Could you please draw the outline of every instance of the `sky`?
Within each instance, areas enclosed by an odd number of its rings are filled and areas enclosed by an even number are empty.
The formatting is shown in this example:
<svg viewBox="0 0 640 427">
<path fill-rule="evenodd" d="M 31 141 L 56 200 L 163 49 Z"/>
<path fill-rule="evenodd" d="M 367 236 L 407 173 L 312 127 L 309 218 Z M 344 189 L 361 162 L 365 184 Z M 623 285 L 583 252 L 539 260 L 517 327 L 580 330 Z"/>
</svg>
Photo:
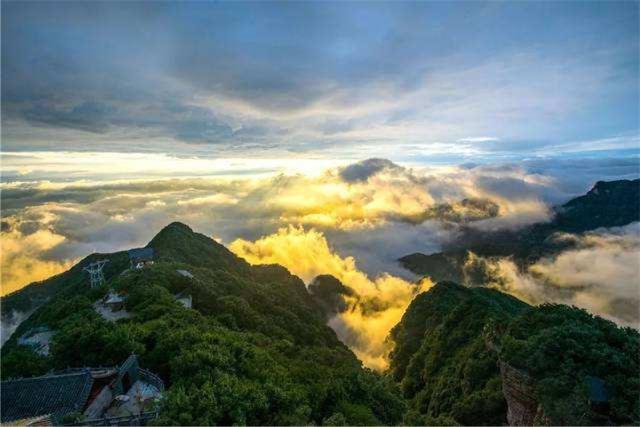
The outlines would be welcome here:
<svg viewBox="0 0 640 427">
<path fill-rule="evenodd" d="M 367 366 L 384 369 L 388 352 L 384 339 L 415 295 L 433 285 L 398 266 L 397 258 L 414 252 L 435 253 L 460 237 L 463 226 L 485 231 L 515 229 L 551 219 L 554 208 L 590 190 L 597 181 L 640 178 L 639 93 L 639 3 L 610 1 L 466 2 L 57 2 L 3 1 L 1 38 L 1 223 L 0 296 L 68 269 L 90 253 L 116 251 L 144 245 L 165 225 L 178 220 L 217 240 L 253 264 L 280 263 L 309 284 L 317 274 L 332 274 L 354 289 L 358 301 L 373 297 L 381 310 L 371 313 L 357 304 L 329 324 Z M 489 264 L 497 279 L 491 285 L 533 304 L 555 302 L 577 305 L 623 325 L 639 328 L 640 228 L 637 223 L 625 227 L 556 237 L 575 241 L 573 248 L 523 269 L 510 260 L 469 258 L 469 262 Z"/>
<path fill-rule="evenodd" d="M 109 151 L 240 158 L 349 158 L 383 157 L 397 161 L 458 162 L 470 158 L 491 159 L 608 150 L 636 150 L 638 146 L 638 2 L 284 2 L 8 2 L 2 3 L 2 151 Z"/>
</svg>

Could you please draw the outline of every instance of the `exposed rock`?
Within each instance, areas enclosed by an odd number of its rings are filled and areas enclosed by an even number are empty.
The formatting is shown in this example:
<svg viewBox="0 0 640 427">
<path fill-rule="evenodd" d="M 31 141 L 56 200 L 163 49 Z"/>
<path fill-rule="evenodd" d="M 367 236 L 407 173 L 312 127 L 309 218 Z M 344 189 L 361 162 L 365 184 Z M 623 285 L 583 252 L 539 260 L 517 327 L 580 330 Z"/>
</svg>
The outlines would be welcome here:
<svg viewBox="0 0 640 427">
<path fill-rule="evenodd" d="M 181 269 L 177 269 L 176 272 L 182 276 L 191 279 L 195 278 L 194 277 L 192 273 L 190 271 Z"/>
<path fill-rule="evenodd" d="M 519 426 L 550 425 L 548 418 L 544 415 L 544 411 L 535 396 L 535 383 L 533 379 L 524 372 L 500 360 L 499 364 L 502 382 L 503 393 L 508 406 L 507 415 L 507 419 L 510 426 Z"/>
</svg>

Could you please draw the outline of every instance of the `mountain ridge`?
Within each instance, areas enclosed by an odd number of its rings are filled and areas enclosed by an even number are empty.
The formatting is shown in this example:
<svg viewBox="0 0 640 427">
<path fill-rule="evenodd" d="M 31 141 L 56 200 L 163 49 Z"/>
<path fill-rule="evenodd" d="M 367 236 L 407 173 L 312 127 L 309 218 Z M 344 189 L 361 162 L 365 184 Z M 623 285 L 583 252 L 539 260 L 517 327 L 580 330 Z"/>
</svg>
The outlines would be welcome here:
<svg viewBox="0 0 640 427">
<path fill-rule="evenodd" d="M 555 214 L 550 222 L 536 223 L 517 231 L 478 232 L 465 227 L 461 238 L 449 245 L 443 251 L 427 254 L 416 252 L 400 257 L 397 261 L 405 268 L 420 276 L 429 276 L 435 281 L 449 280 L 460 281 L 468 280 L 463 271 L 463 266 L 469 251 L 484 257 L 511 257 L 521 268 L 545 256 L 553 255 L 571 247 L 573 243 L 569 241 L 557 241 L 549 238 L 557 232 L 581 233 L 598 229 L 623 226 L 640 220 L 640 179 L 633 180 L 598 181 L 587 194 L 572 199 L 554 210 Z"/>
<path fill-rule="evenodd" d="M 640 422 L 640 383 L 637 379 L 640 333 L 630 328 L 623 328 L 578 308 L 557 304 L 549 304 L 533 307 L 509 295 L 485 287 L 467 287 L 451 282 L 440 282 L 428 291 L 416 296 L 388 338 L 395 344 L 391 359 L 390 374 L 399 384 L 409 407 L 403 422 L 413 425 L 501 425 L 516 422 L 515 413 L 534 404 L 529 413 L 519 414 L 527 425 L 538 423 L 545 425 L 614 425 Z M 614 399 L 607 398 L 606 407 L 593 402 L 589 389 L 593 377 L 605 385 Z"/>
<path fill-rule="evenodd" d="M 347 310 L 344 297 L 352 296 L 350 288 L 331 275 L 320 275 L 307 287 L 302 280 L 280 265 L 250 265 L 219 243 L 179 222 L 170 223 L 157 233 L 145 247 L 154 248 L 155 264 L 131 270 L 127 253 L 91 254 L 65 272 L 44 281 L 49 294 L 32 304 L 40 304 L 0 350 L 3 378 L 38 375 L 55 368 L 114 365 L 133 352 L 154 372 L 158 372 L 168 386 L 158 424 L 280 424 L 366 425 L 385 424 L 447 424 L 500 425 L 509 422 L 509 413 L 518 402 L 504 388 L 513 385 L 513 377 L 504 377 L 503 367 L 524 372 L 533 385 L 527 391 L 548 422 L 558 424 L 580 424 L 582 415 L 595 424 L 626 424 L 640 421 L 640 384 L 633 376 L 639 369 L 636 355 L 640 350 L 640 334 L 578 309 L 554 304 L 533 307 L 508 294 L 485 287 L 469 287 L 450 281 L 440 281 L 428 291 L 416 296 L 387 339 L 393 344 L 389 370 L 383 375 L 368 371 L 327 325 L 327 320 Z M 114 322 L 102 318 L 94 307 L 109 291 L 123 296 L 128 317 Z M 17 338 L 41 326 L 54 332 L 48 356 L 17 344 Z M 596 378 L 616 393 L 607 410 L 592 405 L 585 390 L 590 378 Z M 91 290 L 82 268 L 97 259 L 110 259 L 105 268 L 106 285 Z M 191 309 L 177 302 L 178 294 L 192 297 Z M 18 308 L 20 294 L 1 298 Z M 29 286 L 21 296 L 26 301 L 33 296 Z"/>
<path fill-rule="evenodd" d="M 251 266 L 217 243 L 180 223 L 172 223 L 159 232 L 149 243 L 158 257 L 153 264 L 140 269 L 128 269 L 128 264 L 114 275 L 108 275 L 106 284 L 92 290 L 77 264 L 65 275 L 55 294 L 24 321 L 0 351 L 3 378 L 39 375 L 55 368 L 113 365 L 131 353 L 137 353 L 144 365 L 161 376 L 168 388 L 157 424 L 173 425 L 180 424 L 282 424 L 395 424 L 401 421 L 404 405 L 393 384 L 366 368 L 326 324 L 325 314 L 300 279 L 279 266 Z M 42 326 L 53 332 L 49 355 L 39 354 L 17 342 L 17 337 Z M 109 291 L 123 296 L 127 317 L 114 322 L 102 317 L 94 307 Z M 192 308 L 183 307 L 175 298 L 187 294 L 192 297 Z M 112 256 L 127 256 L 122 252 Z"/>
</svg>

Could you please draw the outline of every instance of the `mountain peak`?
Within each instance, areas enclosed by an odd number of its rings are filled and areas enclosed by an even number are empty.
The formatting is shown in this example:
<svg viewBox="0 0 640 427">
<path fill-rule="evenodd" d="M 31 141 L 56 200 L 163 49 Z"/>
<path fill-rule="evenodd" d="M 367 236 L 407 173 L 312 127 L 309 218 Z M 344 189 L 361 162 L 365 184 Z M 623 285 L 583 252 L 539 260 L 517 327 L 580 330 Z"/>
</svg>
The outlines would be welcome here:
<svg viewBox="0 0 640 427">
<path fill-rule="evenodd" d="M 175 239 L 181 236 L 186 237 L 187 235 L 191 235 L 195 234 L 193 230 L 187 225 L 181 222 L 175 221 L 162 228 L 153 238 L 146 246 L 155 248 L 165 240 L 165 237 L 172 237 L 170 238 Z"/>
<path fill-rule="evenodd" d="M 179 222 L 173 222 L 166 226 L 148 243 L 147 247 L 152 247 L 155 251 L 157 258 L 169 261 L 180 262 L 202 267 L 209 267 L 216 266 L 221 269 L 229 271 L 247 271 L 248 265 L 245 261 L 239 258 L 225 247 L 206 235 L 194 231 L 186 224 Z"/>
<path fill-rule="evenodd" d="M 187 225 L 183 223 L 178 221 L 174 221 L 169 224 L 163 228 L 160 232 L 161 232 L 165 230 L 179 230 L 189 232 L 193 232 L 193 230 Z"/>
<path fill-rule="evenodd" d="M 308 287 L 308 289 L 312 296 L 321 307 L 326 314 L 330 316 L 340 313 L 348 309 L 348 305 L 345 296 L 354 296 L 354 291 L 346 286 L 337 278 L 331 275 L 324 274 L 316 277 Z"/>
<path fill-rule="evenodd" d="M 597 181 L 592 188 L 587 194 L 598 195 L 603 192 L 605 193 L 609 191 L 632 191 L 640 185 L 640 179 L 636 179 L 634 180 L 627 180 L 605 181 Z"/>
<path fill-rule="evenodd" d="M 558 211 L 555 223 L 561 231 L 580 232 L 602 227 L 609 227 L 622 226 L 638 220 L 640 216 L 640 205 L 638 201 L 640 197 L 640 179 L 633 180 L 598 181 L 587 194 L 573 199 L 562 206 Z"/>
</svg>

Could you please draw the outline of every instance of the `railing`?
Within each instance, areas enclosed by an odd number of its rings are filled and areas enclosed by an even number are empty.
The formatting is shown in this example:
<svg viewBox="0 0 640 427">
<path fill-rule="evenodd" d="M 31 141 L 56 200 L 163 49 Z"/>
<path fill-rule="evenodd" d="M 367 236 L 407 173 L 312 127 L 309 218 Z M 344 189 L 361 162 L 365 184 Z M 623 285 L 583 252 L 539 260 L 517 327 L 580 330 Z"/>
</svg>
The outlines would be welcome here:
<svg viewBox="0 0 640 427">
<path fill-rule="evenodd" d="M 150 411 L 138 415 L 134 415 L 115 417 L 106 417 L 83 420 L 78 422 L 64 425 L 77 426 L 133 426 L 144 425 L 149 421 L 157 417 L 157 411 Z"/>
<path fill-rule="evenodd" d="M 153 373 L 143 368 L 139 368 L 140 378 L 144 381 L 152 385 L 157 388 L 159 392 L 163 392 L 165 387 L 163 381 L 160 377 Z"/>
<path fill-rule="evenodd" d="M 101 371 L 113 370 L 117 370 L 117 367 L 110 366 L 108 367 L 98 366 L 100 367 L 68 367 L 61 370 L 55 370 L 48 373 L 52 375 L 67 374 L 85 372 L 89 372 L 91 373 Z"/>
</svg>

